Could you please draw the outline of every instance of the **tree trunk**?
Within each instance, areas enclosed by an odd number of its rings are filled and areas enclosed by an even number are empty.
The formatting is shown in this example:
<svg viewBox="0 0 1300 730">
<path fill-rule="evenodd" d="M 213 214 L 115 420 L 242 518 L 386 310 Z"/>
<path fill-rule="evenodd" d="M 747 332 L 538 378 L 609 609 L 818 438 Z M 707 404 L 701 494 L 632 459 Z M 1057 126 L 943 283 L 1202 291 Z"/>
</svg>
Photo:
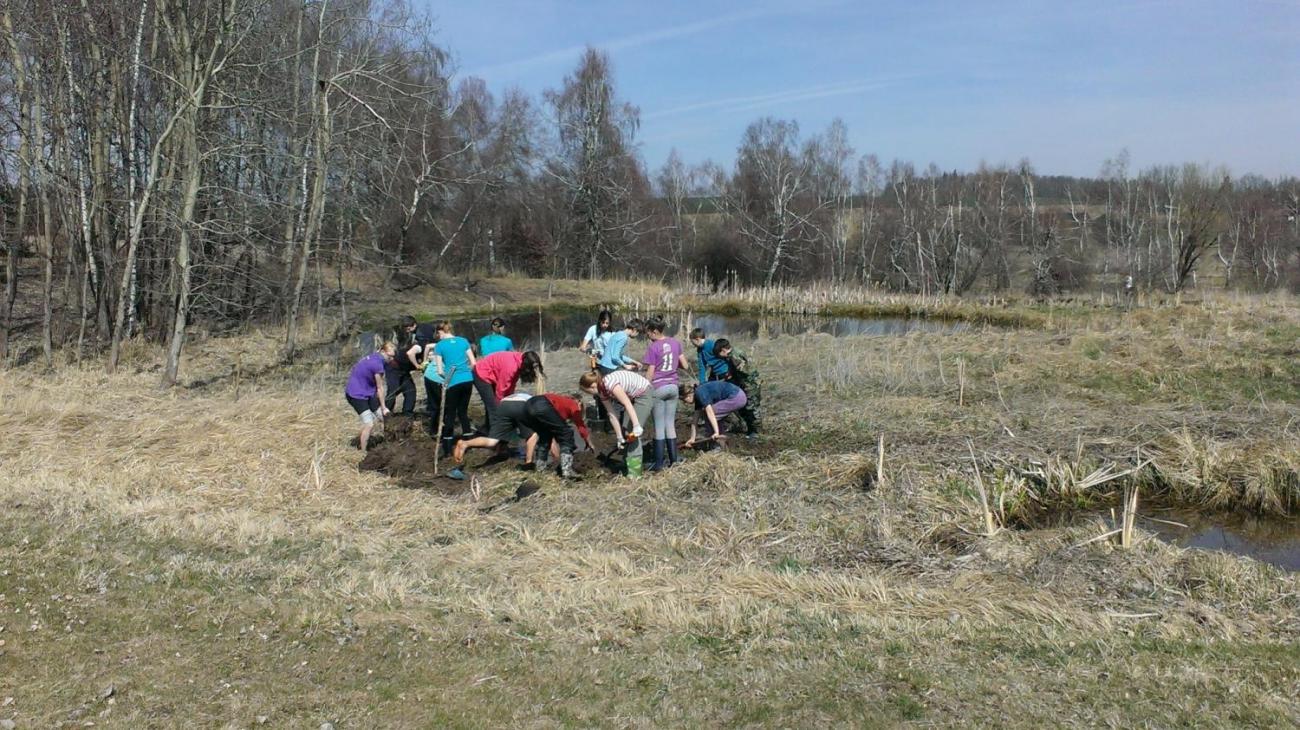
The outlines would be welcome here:
<svg viewBox="0 0 1300 730">
<path fill-rule="evenodd" d="M 198 143 L 198 110 L 194 109 L 186 130 L 187 136 L 185 146 L 188 163 L 182 208 L 179 221 L 180 233 L 176 257 L 176 268 L 179 276 L 174 321 L 163 379 L 165 385 L 175 385 L 178 378 L 179 364 L 185 337 L 190 303 L 192 272 L 192 233 L 194 229 L 194 213 L 202 176 L 202 163 Z M 199 91 L 197 95 L 201 100 L 203 91 Z"/>
</svg>

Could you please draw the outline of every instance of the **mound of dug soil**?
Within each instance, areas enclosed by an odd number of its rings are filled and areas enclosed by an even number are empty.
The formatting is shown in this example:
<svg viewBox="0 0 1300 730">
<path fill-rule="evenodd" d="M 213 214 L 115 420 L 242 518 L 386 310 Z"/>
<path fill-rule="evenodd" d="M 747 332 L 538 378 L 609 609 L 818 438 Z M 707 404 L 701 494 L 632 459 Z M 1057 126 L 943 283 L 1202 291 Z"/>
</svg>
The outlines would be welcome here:
<svg viewBox="0 0 1300 730">
<path fill-rule="evenodd" d="M 378 472 L 396 480 L 402 486 L 410 488 L 429 488 L 452 497 L 469 492 L 469 480 L 455 480 L 445 476 L 453 464 L 451 457 L 440 458 L 437 473 L 434 469 L 435 440 L 428 433 L 427 418 L 394 414 L 385 419 L 382 436 L 373 436 L 368 452 L 359 465 L 361 470 Z M 603 433 L 598 427 L 592 430 L 591 439 L 596 451 L 589 450 L 574 436 L 579 446 L 573 461 L 578 481 L 600 479 L 623 472 L 623 454 L 617 450 L 614 435 Z M 512 454 L 503 456 L 486 449 L 474 449 L 466 455 L 465 470 L 474 475 L 483 476 L 513 472 L 523 463 Z M 729 440 L 728 450 L 739 455 L 765 458 L 775 453 L 776 445 L 770 438 L 754 442 L 734 434 Z M 653 461 L 653 442 L 646 442 L 644 455 L 646 467 Z M 678 423 L 679 434 L 689 434 L 689 424 Z M 696 452 L 685 450 L 681 453 L 685 459 L 695 458 Z"/>
</svg>

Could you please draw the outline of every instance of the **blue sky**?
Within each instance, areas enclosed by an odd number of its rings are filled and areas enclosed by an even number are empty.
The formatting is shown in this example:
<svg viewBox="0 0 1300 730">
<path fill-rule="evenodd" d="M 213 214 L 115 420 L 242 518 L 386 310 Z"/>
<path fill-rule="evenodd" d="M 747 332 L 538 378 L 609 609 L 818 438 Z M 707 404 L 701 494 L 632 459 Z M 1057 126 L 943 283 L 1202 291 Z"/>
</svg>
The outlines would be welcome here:
<svg viewBox="0 0 1300 730">
<path fill-rule="evenodd" d="M 1227 165 L 1235 174 L 1300 175 L 1300 0 L 1149 0 L 1070 2 L 974 2 L 832 0 L 727 2 L 671 0 L 633 2 L 413 0 L 426 3 L 441 43 L 453 53 L 458 75 L 480 76 L 496 94 L 515 86 L 535 95 L 559 85 L 588 44 L 610 53 L 619 95 L 641 108 L 640 151 L 652 171 L 676 148 L 689 164 L 711 159 L 729 168 L 745 126 L 763 116 L 797 120 L 804 136 L 823 130 L 837 116 L 845 121 L 857 152 L 964 170 L 1029 157 L 1041 173 L 1095 175 L 1105 159 L 1128 147 L 1135 166 L 1192 161 Z"/>
</svg>

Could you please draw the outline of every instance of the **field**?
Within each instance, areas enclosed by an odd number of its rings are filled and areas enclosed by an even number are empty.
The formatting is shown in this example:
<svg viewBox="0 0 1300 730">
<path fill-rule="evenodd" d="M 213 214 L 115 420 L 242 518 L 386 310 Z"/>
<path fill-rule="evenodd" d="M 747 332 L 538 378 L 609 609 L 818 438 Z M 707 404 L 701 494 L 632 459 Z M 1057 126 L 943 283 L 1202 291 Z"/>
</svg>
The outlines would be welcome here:
<svg viewBox="0 0 1300 730">
<path fill-rule="evenodd" d="M 766 377 L 766 432 L 761 442 L 696 456 L 666 473 L 637 481 L 588 473 L 576 483 L 501 468 L 479 469 L 481 494 L 427 487 L 358 468 L 353 417 L 339 395 L 349 362 L 326 340 L 291 367 L 274 365 L 276 330 L 196 342 L 187 361 L 188 387 L 159 390 L 156 350 L 134 344 L 123 372 L 107 377 L 95 362 L 0 372 L 0 717 L 22 726 L 407 727 L 1057 725 L 1061 726 L 1300 725 L 1300 578 L 1242 557 L 1170 547 L 1140 528 L 1132 548 L 1094 538 L 1112 529 L 1105 512 L 1124 486 L 1139 489 L 1139 513 L 1162 504 L 1295 515 L 1300 508 L 1300 305 L 1294 299 L 1218 297 L 1125 309 L 1085 301 L 1059 305 L 885 300 L 870 294 L 738 294 L 724 302 L 647 287 L 624 296 L 613 285 L 558 291 L 544 282 L 494 281 L 492 301 L 463 292 L 383 304 L 422 312 L 616 300 L 629 307 L 820 308 L 832 300 L 862 312 L 921 311 L 969 321 L 960 332 L 842 338 L 814 335 L 740 341 Z M 572 392 L 583 358 L 570 350 L 546 354 L 551 389 Z M 526 476 L 543 490 L 519 502 L 507 501 Z M 987 490 L 996 534 L 987 536 L 979 488 Z"/>
</svg>

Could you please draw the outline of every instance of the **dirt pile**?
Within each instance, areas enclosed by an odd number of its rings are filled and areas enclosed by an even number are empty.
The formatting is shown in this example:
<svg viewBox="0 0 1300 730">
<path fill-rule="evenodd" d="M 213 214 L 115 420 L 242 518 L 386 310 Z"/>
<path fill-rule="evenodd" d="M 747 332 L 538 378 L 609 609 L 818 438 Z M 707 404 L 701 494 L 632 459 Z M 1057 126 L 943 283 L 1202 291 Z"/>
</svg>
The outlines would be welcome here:
<svg viewBox="0 0 1300 730">
<path fill-rule="evenodd" d="M 381 436 L 373 436 L 368 452 L 359 465 L 360 470 L 378 472 L 396 480 L 400 485 L 410 488 L 430 488 L 443 494 L 454 496 L 466 493 L 470 488 L 469 480 L 455 480 L 445 476 L 454 464 L 450 457 L 440 458 L 436 472 L 434 468 L 435 443 L 429 432 L 426 418 L 397 414 L 386 418 Z M 597 426 L 591 432 L 591 441 L 596 450 L 588 450 L 578 439 L 578 450 L 573 457 L 577 481 L 600 479 L 622 473 L 624 461 L 612 434 L 605 433 Z M 501 454 L 477 448 L 466 455 L 465 471 L 480 477 L 516 472 L 523 462 L 513 453 Z M 752 442 L 737 434 L 729 438 L 728 450 L 739 455 L 766 458 L 776 452 L 776 443 L 769 438 Z M 653 443 L 648 441 L 645 445 L 645 461 L 647 467 L 653 460 Z M 682 456 L 686 459 L 695 458 L 696 452 L 683 449 Z M 689 424 L 679 423 L 679 434 L 689 432 Z"/>
</svg>

